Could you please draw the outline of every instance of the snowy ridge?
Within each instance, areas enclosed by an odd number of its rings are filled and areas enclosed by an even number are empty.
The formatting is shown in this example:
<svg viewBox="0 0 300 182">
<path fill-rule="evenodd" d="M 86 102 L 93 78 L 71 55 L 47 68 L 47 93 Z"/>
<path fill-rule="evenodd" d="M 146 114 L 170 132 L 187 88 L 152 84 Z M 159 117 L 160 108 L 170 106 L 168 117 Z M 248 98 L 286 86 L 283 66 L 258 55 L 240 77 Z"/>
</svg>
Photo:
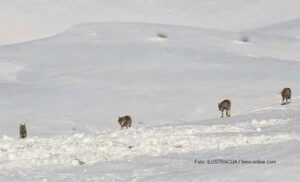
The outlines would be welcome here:
<svg viewBox="0 0 300 182">
<path fill-rule="evenodd" d="M 291 20 L 283 22 L 282 22 L 275 24 L 263 27 L 261 27 L 247 32 L 257 33 L 269 36 L 285 37 L 291 40 L 300 38 L 300 18 L 296 18 Z"/>
<path fill-rule="evenodd" d="M 299 0 L 291 0 L 287 1 L 277 0 L 251 1 L 245 0 L 227 0 L 226 2 L 215 0 L 191 0 L 184 2 L 180 0 L 118 0 L 111 2 L 103 0 L 92 0 L 86 1 L 80 0 L 70 1 L 66 0 L 54 1 L 45 0 L 15 1 L 6 1 L 2 0 L 0 10 L 1 17 L 5 17 L 0 22 L 2 36 L 0 38 L 0 44 L 6 43 L 21 42 L 49 36 L 63 31 L 72 25 L 84 22 L 140 22 L 183 25 L 235 31 L 252 29 L 300 17 L 299 9 Z"/>
<path fill-rule="evenodd" d="M 274 119 L 270 120 L 266 120 L 246 122 L 240 123 L 208 126 L 202 125 L 169 126 L 159 127 L 140 128 L 118 131 L 106 132 L 96 135 L 75 134 L 70 136 L 65 135 L 48 137 L 48 138 L 33 137 L 25 140 L 21 140 L 5 136 L 0 139 L 0 154 L 1 168 L 6 168 L 11 165 L 30 167 L 44 165 L 68 165 L 91 164 L 103 161 L 126 159 L 142 155 L 156 156 L 160 156 L 172 153 L 186 153 L 204 150 L 221 150 L 233 147 L 248 147 L 256 145 L 276 144 L 300 139 L 298 135 L 281 132 L 263 133 L 261 131 L 268 127 L 284 125 L 288 124 L 288 120 Z"/>
</svg>

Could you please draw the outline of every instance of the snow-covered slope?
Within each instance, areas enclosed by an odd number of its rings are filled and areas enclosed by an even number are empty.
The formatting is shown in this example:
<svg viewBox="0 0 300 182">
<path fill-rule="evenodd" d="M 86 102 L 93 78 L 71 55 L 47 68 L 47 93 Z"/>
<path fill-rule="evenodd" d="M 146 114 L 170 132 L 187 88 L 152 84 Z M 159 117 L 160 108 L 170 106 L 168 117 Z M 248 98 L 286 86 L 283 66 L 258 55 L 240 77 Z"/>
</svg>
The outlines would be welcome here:
<svg viewBox="0 0 300 182">
<path fill-rule="evenodd" d="M 300 39 L 300 18 L 298 18 L 284 22 L 279 23 L 263 27 L 258 28 L 250 31 L 249 32 L 259 33 L 263 35 L 273 36 L 289 38 L 291 40 L 296 39 Z"/>
<path fill-rule="evenodd" d="M 128 114 L 134 118 L 134 126 L 145 126 L 190 121 L 220 116 L 217 105 L 220 100 L 226 98 L 232 99 L 233 105 L 233 115 L 244 112 L 256 107 L 280 102 L 280 92 L 282 88 L 288 86 L 294 89 L 296 94 L 299 87 L 298 80 L 299 63 L 269 58 L 277 48 L 273 46 L 269 54 L 264 52 L 266 58 L 255 55 L 242 55 L 244 50 L 259 49 L 260 42 L 241 43 L 237 41 L 239 35 L 225 32 L 202 29 L 143 24 L 87 24 L 75 27 L 64 33 L 51 38 L 18 45 L 5 46 L 0 49 L 0 60 L 3 65 L 1 90 L 2 101 L 0 118 L 6 127 L 4 132 L 15 137 L 16 133 L 14 129 L 19 122 L 25 122 L 29 124 L 31 134 L 51 134 L 65 132 L 84 131 L 95 132 L 104 128 L 118 128 L 117 116 Z M 162 32 L 168 35 L 168 39 L 161 39 L 156 36 L 157 32 Z M 284 56 L 292 56 L 284 52 L 279 52 Z M 8 67 L 14 67 L 10 71 L 6 71 Z"/>
<path fill-rule="evenodd" d="M 299 163 L 299 112 L 300 107 L 299 94 L 299 40 L 254 32 L 235 33 L 209 29 L 155 24 L 107 23 L 94 23 L 75 26 L 63 33 L 45 39 L 19 44 L 0 47 L 0 126 L 0 181 L 198 181 L 203 178 L 209 181 L 254 181 L 262 180 L 269 181 L 300 181 L 297 172 L 300 168 Z M 195 159 L 228 159 L 247 160 L 276 160 L 277 165 L 204 165 L 194 164 Z M 232 117 L 221 119 L 216 103 L 226 98 L 232 100 Z M 133 128 L 121 131 L 117 121 L 118 116 L 130 114 L 133 119 Z M 292 104 L 281 105 L 280 90 L 285 87 L 291 87 L 293 93 Z M 18 125 L 21 121 L 27 123 L 29 137 L 25 140 L 18 140 Z M 249 41 L 242 41 L 241 36 L 247 36 Z M 167 38 L 161 38 L 158 33 L 167 35 Z"/>
<path fill-rule="evenodd" d="M 300 4 L 299 0 L 291 0 L 287 1 L 277 0 L 226 0 L 226 2 L 218 0 L 189 0 L 185 1 L 179 0 L 115 0 L 113 1 L 101 0 L 29 0 L 25 1 L 19 0 L 0 0 L 0 34 L 0 44 L 5 44 L 31 40 L 52 35 L 65 30 L 74 24 L 78 24 L 84 22 L 129 22 L 152 23 L 192 26 L 224 30 L 237 31 L 252 29 L 290 20 L 300 17 L 300 12 L 298 8 Z"/>
</svg>

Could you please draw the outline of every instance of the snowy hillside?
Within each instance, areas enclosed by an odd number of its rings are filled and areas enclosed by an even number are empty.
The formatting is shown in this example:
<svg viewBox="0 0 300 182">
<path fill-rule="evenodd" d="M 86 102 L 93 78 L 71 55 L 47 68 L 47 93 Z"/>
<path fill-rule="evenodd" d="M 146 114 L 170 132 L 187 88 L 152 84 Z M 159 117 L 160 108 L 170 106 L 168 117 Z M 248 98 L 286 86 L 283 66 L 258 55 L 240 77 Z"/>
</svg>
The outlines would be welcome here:
<svg viewBox="0 0 300 182">
<path fill-rule="evenodd" d="M 300 132 L 299 121 L 300 100 L 299 95 L 300 85 L 299 40 L 277 35 L 253 31 L 238 33 L 209 29 L 155 24 L 111 23 L 88 23 L 75 26 L 65 32 L 49 38 L 18 44 L 0 47 L 0 95 L 1 99 L 0 110 L 1 133 L 0 146 L 0 181 L 198 181 L 203 179 L 210 181 L 299 181 L 300 177 L 296 172 L 300 170 L 299 151 Z M 207 165 L 195 164 L 194 160 L 207 160 L 209 159 L 270 160 L 277 164 L 259 165 Z M 232 117 L 221 119 L 217 105 L 224 98 L 232 99 Z M 128 130 L 121 130 L 116 118 L 127 113 L 133 117 L 133 127 Z M 280 90 L 285 87 L 291 87 L 293 95 L 291 104 L 281 105 Z M 18 139 L 18 127 L 20 122 L 26 122 L 28 129 L 28 138 L 24 140 Z M 158 33 L 167 35 L 167 39 L 160 37 Z M 242 36 L 247 36 L 248 41 L 243 41 Z"/>
<path fill-rule="evenodd" d="M 251 32 L 260 33 L 264 35 L 274 36 L 281 37 L 289 38 L 291 40 L 296 39 L 300 39 L 300 18 L 298 18 L 288 21 L 282 22 L 275 24 L 263 27 L 258 28 L 253 30 L 251 30 Z"/>
<path fill-rule="evenodd" d="M 65 132 L 71 133 L 85 131 L 94 133 L 105 128 L 118 129 L 117 116 L 129 114 L 133 117 L 135 126 L 148 126 L 179 123 L 204 119 L 221 116 L 216 106 L 220 100 L 226 98 L 232 99 L 233 105 L 233 115 L 244 113 L 254 108 L 280 102 L 280 92 L 282 88 L 288 86 L 294 89 L 295 96 L 299 87 L 298 71 L 300 66 L 298 62 L 285 61 L 274 58 L 279 54 L 284 58 L 297 59 L 298 51 L 294 55 L 287 52 L 278 52 L 278 48 L 273 46 L 274 39 L 255 42 L 256 36 L 251 37 L 251 42 L 247 43 L 239 42 L 239 34 L 203 29 L 144 24 L 104 24 L 87 24 L 76 26 L 64 33 L 51 38 L 20 44 L 1 47 L 0 56 L 2 71 L 1 95 L 2 99 L 0 119 L 6 127 L 0 130 L 12 136 L 16 136 L 15 127 L 19 122 L 28 122 L 32 135 L 55 134 Z M 157 37 L 157 32 L 162 32 L 168 35 L 167 40 Z M 284 47 L 285 41 L 280 43 Z"/>
<path fill-rule="evenodd" d="M 278 0 L 226 0 L 226 3 L 219 0 L 189 0 L 185 1 L 179 0 L 116 0 L 112 1 L 102 0 L 31 0 L 24 1 L 20 0 L 0 0 L 0 34 L 0 44 L 6 44 L 26 41 L 49 36 L 62 32 L 74 25 L 84 22 L 128 22 L 151 23 L 170 24 L 175 25 L 194 26 L 198 27 L 234 31 L 241 31 L 258 28 L 295 19 L 300 17 L 299 7 L 300 3 L 298 0 L 290 0 L 286 1 Z"/>
</svg>

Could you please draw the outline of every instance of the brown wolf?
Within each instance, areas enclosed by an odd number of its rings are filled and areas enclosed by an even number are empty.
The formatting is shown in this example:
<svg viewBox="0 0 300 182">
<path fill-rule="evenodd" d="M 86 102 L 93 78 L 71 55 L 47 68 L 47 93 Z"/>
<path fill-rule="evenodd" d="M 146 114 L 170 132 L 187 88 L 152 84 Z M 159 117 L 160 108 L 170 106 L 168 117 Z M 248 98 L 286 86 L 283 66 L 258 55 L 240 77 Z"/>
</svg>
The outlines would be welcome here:
<svg viewBox="0 0 300 182">
<path fill-rule="evenodd" d="M 120 117 L 119 116 L 118 121 L 121 126 L 121 129 L 123 129 L 123 127 L 126 127 L 128 130 L 129 126 L 130 128 L 132 124 L 132 120 L 130 116 L 126 115 L 126 116 Z"/>
<path fill-rule="evenodd" d="M 27 137 L 27 133 L 26 124 L 20 124 L 19 131 L 20 134 L 20 138 L 26 138 Z"/>
<path fill-rule="evenodd" d="M 282 104 L 285 104 L 289 103 L 288 102 L 289 99 L 291 103 L 291 93 L 292 95 L 291 90 L 290 88 L 284 88 L 281 93 L 282 99 Z M 286 102 L 284 103 L 284 99 Z"/>
<path fill-rule="evenodd" d="M 224 100 L 220 103 L 218 103 L 219 112 L 220 111 L 222 112 L 222 116 L 220 117 L 223 117 L 223 111 L 226 110 L 226 116 L 229 117 L 230 117 L 231 111 L 231 101 L 227 99 L 225 100 Z"/>
</svg>

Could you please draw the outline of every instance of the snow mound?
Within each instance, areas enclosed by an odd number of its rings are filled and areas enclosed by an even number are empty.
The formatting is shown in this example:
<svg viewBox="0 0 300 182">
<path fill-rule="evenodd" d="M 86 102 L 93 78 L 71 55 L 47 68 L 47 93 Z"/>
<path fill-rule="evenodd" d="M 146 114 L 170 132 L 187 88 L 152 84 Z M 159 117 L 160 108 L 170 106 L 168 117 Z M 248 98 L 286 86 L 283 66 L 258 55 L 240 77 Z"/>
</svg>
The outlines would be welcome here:
<svg viewBox="0 0 300 182">
<path fill-rule="evenodd" d="M 25 69 L 23 65 L 19 63 L 9 62 L 1 60 L 0 67 L 0 82 L 13 82 L 18 81 L 18 75 L 20 71 L 25 70 Z"/>
<path fill-rule="evenodd" d="M 235 40 L 231 42 L 234 42 L 232 43 L 239 44 L 245 44 L 246 45 L 251 43 L 239 40 Z"/>
<path fill-rule="evenodd" d="M 159 37 L 155 36 L 157 37 L 150 37 L 148 40 L 155 42 L 163 42 L 168 41 L 166 40 L 168 39 Z"/>
</svg>

